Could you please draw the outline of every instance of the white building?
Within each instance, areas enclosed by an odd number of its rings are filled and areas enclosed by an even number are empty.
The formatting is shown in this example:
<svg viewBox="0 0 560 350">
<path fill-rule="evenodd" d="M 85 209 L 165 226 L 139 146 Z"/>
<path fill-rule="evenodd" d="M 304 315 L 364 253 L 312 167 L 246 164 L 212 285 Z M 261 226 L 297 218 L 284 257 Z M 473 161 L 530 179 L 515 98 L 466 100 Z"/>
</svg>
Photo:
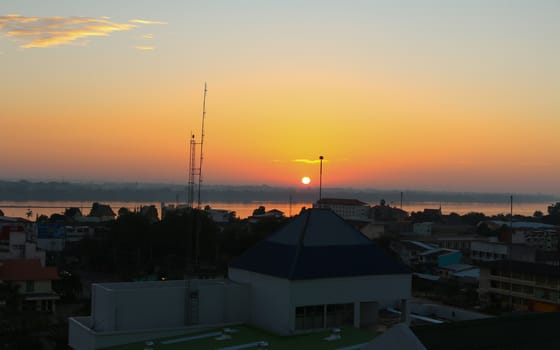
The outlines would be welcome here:
<svg viewBox="0 0 560 350">
<path fill-rule="evenodd" d="M 479 264 L 483 262 L 502 260 L 509 260 L 533 262 L 536 262 L 536 248 L 534 247 L 522 244 L 513 244 L 494 242 L 473 241 L 471 244 L 471 251 L 470 255 L 472 263 Z"/>
<path fill-rule="evenodd" d="M 370 207 L 365 203 L 359 200 L 355 199 L 329 198 L 323 198 L 319 200 L 314 204 L 314 208 L 326 208 L 330 209 L 345 220 L 360 220 L 367 221 L 370 219 L 369 216 Z"/>
<path fill-rule="evenodd" d="M 250 306 L 250 322 L 256 326 L 281 334 L 290 334 L 309 329 L 318 329 L 351 324 L 356 327 L 372 325 L 377 321 L 377 310 L 411 298 L 411 274 L 407 268 L 393 260 L 371 241 L 331 211 L 323 209 L 312 209 L 304 212 L 271 236 L 246 252 L 229 266 L 229 278 L 235 281 L 250 284 L 250 299 L 254 302 Z"/>
<path fill-rule="evenodd" d="M 431 236 L 432 232 L 432 223 L 430 222 L 423 222 L 419 223 L 414 223 L 413 226 L 413 232 L 415 235 L 422 236 Z"/>
<path fill-rule="evenodd" d="M 247 251 L 229 266 L 229 280 L 152 282 L 105 284 L 92 286 L 92 316 L 71 318 L 69 324 L 69 343 L 75 350 L 91 349 L 176 334 L 193 327 L 239 323 L 247 323 L 282 335 L 286 335 L 337 326 L 352 325 L 356 327 L 372 326 L 377 322 L 379 308 L 400 307 L 407 321 L 409 301 L 411 294 L 411 274 L 408 269 L 388 256 L 370 240 L 330 210 L 312 209 L 303 212 L 278 231 Z"/>
</svg>

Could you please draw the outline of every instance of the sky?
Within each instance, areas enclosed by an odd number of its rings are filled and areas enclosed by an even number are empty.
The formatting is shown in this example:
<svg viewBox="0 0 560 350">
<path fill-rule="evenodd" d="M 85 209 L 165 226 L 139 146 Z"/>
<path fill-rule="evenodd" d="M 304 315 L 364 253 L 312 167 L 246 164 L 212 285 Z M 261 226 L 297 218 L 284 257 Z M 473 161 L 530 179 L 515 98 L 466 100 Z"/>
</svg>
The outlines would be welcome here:
<svg viewBox="0 0 560 350">
<path fill-rule="evenodd" d="M 323 156 L 323 186 L 337 187 L 560 194 L 560 95 L 560 0 L 439 0 L 301 1 L 215 0 L 0 0 L 0 179 L 187 183 L 190 133 L 200 142 L 204 83 L 208 83 L 202 174 L 203 183 L 301 186 L 303 176 L 311 177 L 311 187 L 319 184 L 319 156 Z"/>
</svg>

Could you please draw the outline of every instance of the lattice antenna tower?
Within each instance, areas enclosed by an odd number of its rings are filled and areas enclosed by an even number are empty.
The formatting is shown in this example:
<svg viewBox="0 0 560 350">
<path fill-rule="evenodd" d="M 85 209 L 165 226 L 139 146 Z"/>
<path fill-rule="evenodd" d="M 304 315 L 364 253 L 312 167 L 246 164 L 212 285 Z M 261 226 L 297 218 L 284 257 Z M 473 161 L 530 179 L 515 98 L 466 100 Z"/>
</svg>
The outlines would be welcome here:
<svg viewBox="0 0 560 350">
<path fill-rule="evenodd" d="M 192 208 L 194 200 L 194 193 L 196 177 L 199 173 L 198 169 L 196 165 L 196 149 L 197 143 L 195 139 L 195 135 L 191 132 L 189 143 L 189 168 L 188 175 L 187 198 L 187 203 L 188 207 Z"/>
<path fill-rule="evenodd" d="M 203 148 L 205 132 L 204 130 L 206 113 L 206 103 L 207 89 L 207 85 L 205 81 L 204 88 L 203 102 L 202 121 L 201 131 L 200 152 L 199 168 L 198 185 L 198 195 L 197 208 L 201 210 L 201 192 L 202 176 L 203 154 Z"/>
<path fill-rule="evenodd" d="M 195 192 L 195 186 L 197 186 L 197 209 L 201 209 L 201 195 L 202 175 L 203 153 L 203 146 L 205 133 L 204 129 L 205 125 L 206 108 L 207 85 L 205 82 L 204 88 L 201 135 L 200 142 L 197 142 L 194 133 L 191 132 L 189 143 L 189 168 L 187 194 L 187 204 L 190 208 L 194 208 Z M 196 157 L 197 153 L 197 145 L 199 148 L 199 154 L 198 165 Z"/>
</svg>

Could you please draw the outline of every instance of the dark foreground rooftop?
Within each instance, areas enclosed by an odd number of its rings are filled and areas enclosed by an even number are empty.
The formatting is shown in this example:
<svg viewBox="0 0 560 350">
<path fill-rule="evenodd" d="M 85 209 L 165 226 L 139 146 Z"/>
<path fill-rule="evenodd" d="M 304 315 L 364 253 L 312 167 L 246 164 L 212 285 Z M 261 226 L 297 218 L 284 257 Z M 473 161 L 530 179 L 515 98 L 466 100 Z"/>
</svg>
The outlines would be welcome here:
<svg viewBox="0 0 560 350">
<path fill-rule="evenodd" d="M 427 349 L 432 350 L 502 350 L 506 349 L 525 350 L 537 349 L 542 350 L 555 350 L 560 349 L 560 312 L 544 313 L 522 314 L 482 319 L 412 327 L 413 332 Z"/>
<path fill-rule="evenodd" d="M 229 327 L 235 332 L 229 333 L 232 339 L 224 340 L 219 340 L 215 339 L 221 334 L 222 329 L 211 329 L 169 338 L 159 339 L 153 340 L 154 344 L 149 347 L 154 349 L 177 350 L 182 349 L 213 350 L 218 349 L 229 350 L 246 348 L 242 345 L 247 345 L 262 341 L 266 341 L 269 345 L 268 349 L 309 350 L 326 350 L 343 349 L 354 345 L 367 343 L 375 337 L 375 333 L 363 330 L 351 328 L 341 328 L 341 339 L 329 341 L 323 339 L 331 335 L 331 331 L 325 331 L 300 335 L 290 336 L 280 336 L 248 326 Z M 108 348 L 114 350 L 143 350 L 145 347 L 145 342 L 138 342 L 125 345 Z M 257 345 L 246 347 L 248 349 L 257 349 Z"/>
</svg>

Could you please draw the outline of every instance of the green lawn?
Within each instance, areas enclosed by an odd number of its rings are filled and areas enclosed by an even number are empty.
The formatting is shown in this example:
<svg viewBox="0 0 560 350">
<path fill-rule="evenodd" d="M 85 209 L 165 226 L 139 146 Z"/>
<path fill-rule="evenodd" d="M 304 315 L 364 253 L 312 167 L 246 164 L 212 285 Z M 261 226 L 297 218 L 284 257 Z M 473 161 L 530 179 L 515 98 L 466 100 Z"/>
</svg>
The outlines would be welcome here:
<svg viewBox="0 0 560 350">
<path fill-rule="evenodd" d="M 216 340 L 214 336 L 199 339 L 187 340 L 169 344 L 161 343 L 170 340 L 209 334 L 222 331 L 219 329 L 215 329 L 168 338 L 160 339 L 155 340 L 154 350 L 185 350 L 189 349 L 206 350 L 215 350 L 228 347 L 262 341 L 267 341 L 269 350 L 283 349 L 292 350 L 332 350 L 363 343 L 369 342 L 375 337 L 375 333 L 369 331 L 352 328 L 343 328 L 341 334 L 341 339 L 332 341 L 327 341 L 322 339 L 330 335 L 330 331 L 291 336 L 280 336 L 255 328 L 247 326 L 230 327 L 239 331 L 230 335 L 233 337 L 228 340 Z M 112 347 L 108 349 L 117 350 L 143 350 L 145 346 L 144 342 L 138 342 L 125 345 Z M 248 349 L 257 349 L 257 346 Z"/>
</svg>

